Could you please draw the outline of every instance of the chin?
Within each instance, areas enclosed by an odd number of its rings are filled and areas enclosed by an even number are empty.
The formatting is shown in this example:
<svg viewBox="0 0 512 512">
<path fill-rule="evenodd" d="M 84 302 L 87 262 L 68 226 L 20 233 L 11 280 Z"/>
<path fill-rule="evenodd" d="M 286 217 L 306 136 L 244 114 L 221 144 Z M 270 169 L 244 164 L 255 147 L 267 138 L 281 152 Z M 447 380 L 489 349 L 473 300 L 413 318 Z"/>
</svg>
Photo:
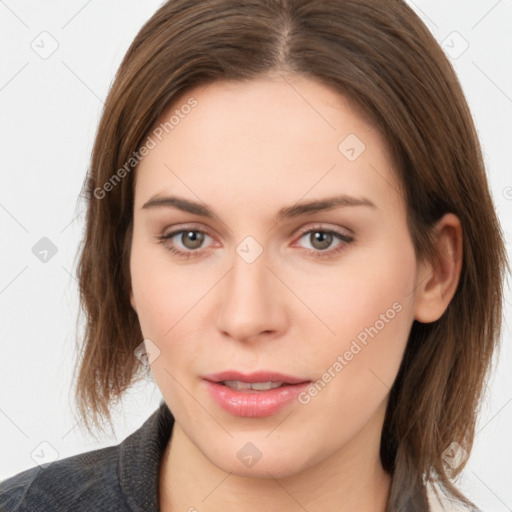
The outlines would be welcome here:
<svg viewBox="0 0 512 512">
<path fill-rule="evenodd" d="M 216 461 L 210 461 L 215 464 L 218 468 L 224 471 L 243 478 L 259 478 L 263 479 L 274 478 L 280 479 L 293 476 L 307 468 L 302 466 L 303 462 L 291 460 L 284 462 L 273 457 L 264 461 L 263 457 L 251 467 L 246 466 L 236 458 L 229 460 L 224 459 Z"/>
<path fill-rule="evenodd" d="M 282 434 L 279 439 L 274 439 L 273 442 L 263 438 L 259 440 L 255 437 L 254 441 L 250 441 L 250 436 L 237 436 L 224 445 L 217 445 L 213 452 L 206 449 L 203 453 L 211 463 L 221 470 L 241 477 L 258 478 L 286 478 L 297 474 L 313 466 L 324 458 L 320 452 L 316 453 L 310 441 L 290 441 L 284 444 L 282 440 Z M 309 447 L 312 452 L 305 452 L 303 447 Z"/>
</svg>

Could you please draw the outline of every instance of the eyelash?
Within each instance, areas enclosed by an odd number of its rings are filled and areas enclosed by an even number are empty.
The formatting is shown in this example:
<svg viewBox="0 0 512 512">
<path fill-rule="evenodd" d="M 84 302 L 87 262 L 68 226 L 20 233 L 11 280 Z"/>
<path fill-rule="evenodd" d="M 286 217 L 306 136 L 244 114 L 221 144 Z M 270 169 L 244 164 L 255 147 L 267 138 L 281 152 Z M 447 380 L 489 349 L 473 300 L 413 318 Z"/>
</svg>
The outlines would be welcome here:
<svg viewBox="0 0 512 512">
<path fill-rule="evenodd" d="M 322 250 L 309 249 L 305 248 L 305 252 L 310 255 L 317 258 L 324 258 L 333 257 L 346 248 L 345 245 L 354 242 L 355 238 L 332 229 L 326 229 L 322 227 L 313 227 L 301 233 L 298 238 L 299 240 L 306 235 L 313 233 L 319 233 L 329 234 L 336 238 L 341 242 L 332 249 Z M 165 245 L 165 243 L 177 235 L 188 232 L 201 233 L 212 238 L 207 232 L 200 229 L 187 228 L 183 228 L 164 235 L 157 236 L 157 243 Z M 165 246 L 166 250 L 183 259 L 199 257 L 201 249 L 184 251 L 178 249 L 174 246 Z"/>
</svg>

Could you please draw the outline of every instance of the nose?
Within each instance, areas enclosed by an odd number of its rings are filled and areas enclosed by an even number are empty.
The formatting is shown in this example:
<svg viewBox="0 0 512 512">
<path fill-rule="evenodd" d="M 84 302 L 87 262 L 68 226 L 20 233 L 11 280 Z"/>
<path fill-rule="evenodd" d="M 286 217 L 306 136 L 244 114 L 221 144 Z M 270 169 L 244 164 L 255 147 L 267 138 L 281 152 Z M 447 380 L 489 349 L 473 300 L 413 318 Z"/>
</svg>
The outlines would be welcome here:
<svg viewBox="0 0 512 512">
<path fill-rule="evenodd" d="M 274 339 L 282 334 L 286 330 L 288 323 L 287 310 L 285 302 L 285 291 L 282 284 L 272 271 L 267 266 L 268 262 L 264 252 L 254 261 L 249 263 L 237 254 L 234 255 L 233 266 L 219 289 L 219 304 L 217 318 L 217 327 L 223 335 L 239 341 L 251 341 L 259 339 Z"/>
</svg>

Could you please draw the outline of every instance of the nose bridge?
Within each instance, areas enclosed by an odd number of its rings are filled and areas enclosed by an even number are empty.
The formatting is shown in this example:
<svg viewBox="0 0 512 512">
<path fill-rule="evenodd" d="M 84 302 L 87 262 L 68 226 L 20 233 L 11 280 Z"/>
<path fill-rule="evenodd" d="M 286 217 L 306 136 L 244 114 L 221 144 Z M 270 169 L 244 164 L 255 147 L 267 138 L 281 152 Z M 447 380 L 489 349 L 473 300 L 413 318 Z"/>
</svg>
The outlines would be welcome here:
<svg viewBox="0 0 512 512">
<path fill-rule="evenodd" d="M 279 290 L 279 282 L 267 267 L 269 263 L 267 255 L 262 247 L 257 255 L 256 248 L 249 239 L 246 244 L 242 243 L 238 246 L 234 255 L 232 269 L 226 277 L 221 294 L 218 317 L 218 328 L 235 339 L 244 340 L 255 337 L 262 333 L 278 332 L 284 328 L 285 316 L 284 305 L 281 301 L 281 290 Z"/>
</svg>

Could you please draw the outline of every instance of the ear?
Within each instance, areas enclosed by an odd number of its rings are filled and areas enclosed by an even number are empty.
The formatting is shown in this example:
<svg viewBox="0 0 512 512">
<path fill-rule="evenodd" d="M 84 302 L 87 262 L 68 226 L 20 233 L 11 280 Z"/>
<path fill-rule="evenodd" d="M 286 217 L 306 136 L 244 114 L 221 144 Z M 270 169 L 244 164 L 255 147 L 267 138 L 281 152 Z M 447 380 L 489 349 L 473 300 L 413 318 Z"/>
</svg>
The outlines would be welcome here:
<svg viewBox="0 0 512 512">
<path fill-rule="evenodd" d="M 424 323 L 434 322 L 440 318 L 448 306 L 455 293 L 459 281 L 462 264 L 462 246 L 463 240 L 462 229 L 459 218 L 454 213 L 446 213 L 434 227 L 434 232 L 438 261 L 434 263 L 426 262 L 420 263 L 415 286 L 415 295 L 414 316 L 415 320 Z"/>
</svg>

